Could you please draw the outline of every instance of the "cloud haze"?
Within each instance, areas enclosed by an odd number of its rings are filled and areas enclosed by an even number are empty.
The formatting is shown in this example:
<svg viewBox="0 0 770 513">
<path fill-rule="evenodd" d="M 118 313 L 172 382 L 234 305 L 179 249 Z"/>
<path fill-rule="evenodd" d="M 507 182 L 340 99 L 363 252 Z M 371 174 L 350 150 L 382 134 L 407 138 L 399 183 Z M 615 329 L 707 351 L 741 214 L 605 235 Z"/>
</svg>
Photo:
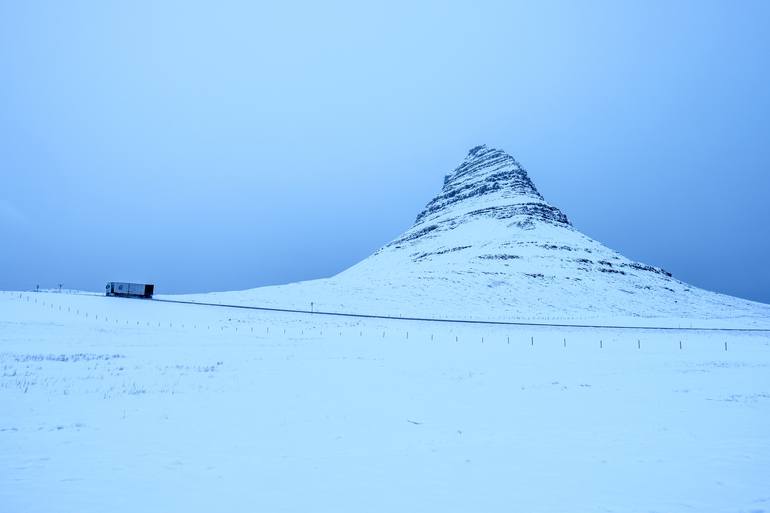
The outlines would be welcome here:
<svg viewBox="0 0 770 513">
<path fill-rule="evenodd" d="M 227 290 L 322 277 L 342 271 L 406 229 L 471 146 L 484 143 L 504 149 L 521 161 L 546 199 L 563 210 L 580 230 L 634 259 L 667 268 L 678 278 L 709 289 L 770 303 L 770 274 L 767 270 L 770 175 L 767 169 L 770 154 L 768 65 L 770 6 L 767 2 L 521 3 L 503 2 L 263 3 L 243 2 L 40 2 L 4 2 L 0 7 L 0 129 L 2 245 L 0 288 L 15 289 L 56 285 L 99 290 L 107 280 L 155 281 L 160 292 Z"/>
</svg>

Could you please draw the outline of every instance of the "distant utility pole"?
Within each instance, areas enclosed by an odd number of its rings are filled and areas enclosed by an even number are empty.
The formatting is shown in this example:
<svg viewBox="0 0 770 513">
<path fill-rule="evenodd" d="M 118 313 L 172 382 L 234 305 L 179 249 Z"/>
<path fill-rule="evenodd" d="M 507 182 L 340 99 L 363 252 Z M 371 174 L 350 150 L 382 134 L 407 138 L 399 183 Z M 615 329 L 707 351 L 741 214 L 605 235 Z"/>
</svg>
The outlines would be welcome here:
<svg viewBox="0 0 770 513">
<path fill-rule="evenodd" d="M 39 292 L 39 285 L 40 284 L 36 285 L 36 292 Z"/>
<path fill-rule="evenodd" d="M 311 313 L 314 313 L 314 304 L 315 303 L 311 302 Z"/>
<path fill-rule="evenodd" d="M 62 289 L 62 285 L 60 282 L 58 285 L 59 293 L 61 293 Z"/>
</svg>

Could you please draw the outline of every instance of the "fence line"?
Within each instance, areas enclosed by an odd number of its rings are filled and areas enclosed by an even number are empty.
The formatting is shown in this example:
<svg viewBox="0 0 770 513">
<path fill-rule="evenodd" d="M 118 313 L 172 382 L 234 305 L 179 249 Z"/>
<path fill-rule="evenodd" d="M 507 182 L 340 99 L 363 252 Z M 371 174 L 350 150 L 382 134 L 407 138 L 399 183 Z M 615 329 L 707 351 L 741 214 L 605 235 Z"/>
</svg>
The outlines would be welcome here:
<svg viewBox="0 0 770 513">
<path fill-rule="evenodd" d="M 568 323 L 542 323 L 519 321 L 503 321 L 456 319 L 449 318 L 445 319 L 425 317 L 410 317 L 369 314 L 362 314 L 325 311 L 266 307 L 176 300 L 152 298 L 149 301 L 190 305 L 205 306 L 275 312 L 330 316 L 409 321 L 432 322 L 466 324 L 495 325 L 538 327 L 551 327 L 597 329 L 635 330 L 684 331 L 746 332 L 770 333 L 770 328 L 720 328 L 698 327 L 671 327 L 649 326 L 597 325 L 574 324 Z"/>
<path fill-rule="evenodd" d="M 527 326 L 543 326 L 624 329 L 650 330 L 687 331 L 720 331 L 743 332 L 770 332 L 770 329 L 708 328 L 683 328 L 649 327 L 603 326 L 572 325 L 494 321 L 489 322 L 461 320 L 397 317 L 351 314 L 328 312 L 315 312 L 235 305 L 226 305 L 210 303 L 203 303 L 172 300 L 157 299 L 154 301 L 205 306 L 213 306 L 254 310 L 264 310 L 284 312 L 303 313 L 314 315 L 333 315 L 345 317 L 360 317 L 367 318 L 429 321 L 450 323 L 504 325 Z M 62 305 L 55 305 L 50 301 L 41 301 L 41 305 L 46 306 L 53 310 L 55 306 L 58 306 L 58 311 L 63 311 Z M 238 326 L 220 325 L 220 330 L 233 329 L 237 334 Z M 115 318 L 111 319 L 101 311 L 103 320 L 107 322 L 113 319 L 117 325 L 120 320 Z M 30 301 L 30 296 L 19 293 L 17 299 Z M 724 351 L 728 351 L 728 341 L 723 341 Z M 510 345 L 510 335 L 505 335 L 505 342 Z M 563 348 L 567 348 L 567 341 L 564 337 L 562 342 Z M 363 337 L 363 331 L 357 328 L 353 331 L 359 331 L 359 337 Z M 270 327 L 266 326 L 266 336 L 270 336 Z M 641 340 L 637 339 L 637 349 L 641 349 Z M 83 310 L 84 317 L 88 318 L 89 314 L 88 310 Z M 682 341 L 679 340 L 679 350 L 684 349 Z M 534 338 L 533 335 L 530 339 L 530 345 L 534 346 Z M 599 340 L 599 348 L 603 349 L 603 340 Z M 78 317 L 81 313 L 79 308 L 74 311 Z M 68 306 L 66 311 L 72 314 L 72 308 Z M 99 314 L 94 314 L 94 319 L 99 321 Z M 430 340 L 434 341 L 434 334 L 430 332 Z M 386 331 L 382 331 L 382 338 L 386 337 Z M 455 334 L 455 342 L 459 342 L 459 337 Z M 129 326 L 129 320 L 125 318 L 125 324 Z M 169 328 L 173 328 L 173 323 L 169 321 Z M 486 339 L 481 335 L 482 345 Z M 323 337 L 323 330 L 320 330 L 319 335 Z M 407 330 L 405 339 L 410 338 Z M 135 325 L 139 326 L 141 322 L 137 320 Z M 146 320 L 146 325 L 150 327 L 150 322 Z M 182 324 L 180 328 L 184 329 L 186 325 Z M 337 336 L 342 336 L 342 330 Z M 15 293 L 8 293 L 15 297 Z M 210 324 L 206 329 L 210 331 Z M 286 327 L 282 332 L 286 334 Z M 300 333 L 304 335 L 304 328 Z M 250 333 L 254 331 L 251 326 Z M 37 303 L 37 297 L 33 301 Z M 161 326 L 160 320 L 157 326 Z M 197 323 L 194 328 L 198 328 Z"/>
<path fill-rule="evenodd" d="M 399 316 L 340 312 L 270 307 L 202 302 L 153 298 L 146 301 L 226 308 L 273 312 L 357 318 L 444 323 L 511 326 L 568 328 L 585 329 L 643 330 L 667 331 L 712 332 L 747 332 L 770 333 L 770 328 L 687 327 L 644 326 L 611 325 L 593 324 L 553 323 L 518 321 L 503 321 L 447 318 Z M 96 297 L 105 297 L 100 294 L 94 293 L 79 294 Z M 121 300 L 125 298 L 111 298 Z"/>
</svg>

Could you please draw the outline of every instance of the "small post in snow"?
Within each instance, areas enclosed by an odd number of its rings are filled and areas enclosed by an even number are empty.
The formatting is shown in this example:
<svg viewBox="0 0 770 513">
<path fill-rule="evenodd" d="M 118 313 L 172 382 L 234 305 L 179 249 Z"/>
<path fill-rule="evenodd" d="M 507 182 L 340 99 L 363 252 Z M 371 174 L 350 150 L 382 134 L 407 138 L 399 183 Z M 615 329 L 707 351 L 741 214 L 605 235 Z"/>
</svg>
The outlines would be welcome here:
<svg viewBox="0 0 770 513">
<path fill-rule="evenodd" d="M 310 306 L 311 304 L 311 314 L 314 313 L 314 304 L 311 300 Z"/>
</svg>

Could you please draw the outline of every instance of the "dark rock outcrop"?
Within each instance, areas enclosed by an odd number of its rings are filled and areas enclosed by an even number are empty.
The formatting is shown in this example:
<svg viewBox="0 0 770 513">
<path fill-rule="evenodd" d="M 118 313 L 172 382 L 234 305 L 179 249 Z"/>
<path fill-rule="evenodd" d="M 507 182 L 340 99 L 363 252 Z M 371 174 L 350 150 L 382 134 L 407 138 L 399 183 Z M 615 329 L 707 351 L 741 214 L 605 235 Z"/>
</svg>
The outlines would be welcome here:
<svg viewBox="0 0 770 513">
<path fill-rule="evenodd" d="M 465 214 L 471 216 L 481 215 L 504 219 L 520 216 L 557 224 L 570 225 L 569 218 L 558 209 L 547 204 L 528 176 L 526 170 L 511 156 L 500 150 L 481 145 L 471 149 L 464 162 L 445 178 L 441 193 L 428 203 L 424 210 L 417 215 L 415 226 L 423 223 L 428 219 L 444 213 L 449 213 L 463 202 L 483 196 L 494 196 L 502 200 L 509 199 L 511 204 L 476 209 Z"/>
</svg>

